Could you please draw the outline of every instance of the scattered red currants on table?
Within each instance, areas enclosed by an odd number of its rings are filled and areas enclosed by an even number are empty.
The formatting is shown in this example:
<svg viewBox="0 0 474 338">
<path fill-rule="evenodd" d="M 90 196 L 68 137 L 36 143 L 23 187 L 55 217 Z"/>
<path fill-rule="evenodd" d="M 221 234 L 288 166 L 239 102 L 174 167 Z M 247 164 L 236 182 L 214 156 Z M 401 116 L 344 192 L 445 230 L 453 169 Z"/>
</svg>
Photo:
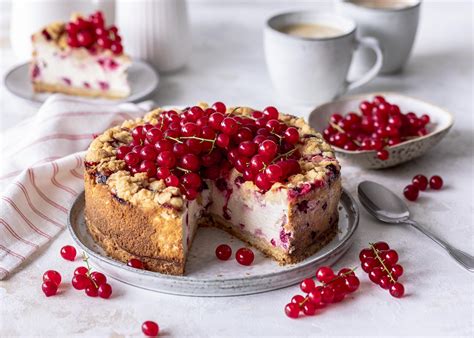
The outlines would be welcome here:
<svg viewBox="0 0 474 338">
<path fill-rule="evenodd" d="M 110 298 L 112 291 L 112 287 L 107 282 L 107 278 L 103 273 L 95 271 L 92 272 L 88 261 L 88 257 L 83 253 L 83 260 L 87 266 L 79 266 L 74 270 L 71 282 L 73 287 L 78 290 L 85 290 L 86 295 L 90 297 L 100 297 L 106 299 Z M 45 295 L 49 297 L 57 294 L 58 289 L 62 279 L 61 274 L 54 270 L 48 270 L 43 275 L 43 280 L 42 289 Z M 62 257 L 67 260 L 74 261 L 76 254 L 76 250 L 72 245 L 67 245 L 62 248 L 60 252 Z"/>
<path fill-rule="evenodd" d="M 328 304 L 335 303 L 342 301 L 346 295 L 355 291 L 359 288 L 360 282 L 353 269 L 344 268 L 339 271 L 337 276 L 330 267 L 324 266 L 316 270 L 316 279 L 322 284 L 318 286 L 312 278 L 305 278 L 300 284 L 300 288 L 302 292 L 306 293 L 306 296 L 298 295 L 293 296 L 290 303 L 287 304 L 284 309 L 287 316 L 291 318 L 298 318 L 301 312 L 308 316 L 314 315 L 317 309 L 321 309 Z"/>
<path fill-rule="evenodd" d="M 73 246 L 69 245 L 65 245 L 67 246 L 62 247 L 60 251 L 61 256 L 66 260 L 73 261 L 75 260 L 76 254 L 76 250 Z"/>
<path fill-rule="evenodd" d="M 412 183 L 408 185 L 404 188 L 403 193 L 406 199 L 413 201 L 417 200 L 420 191 L 425 191 L 429 185 L 431 189 L 437 190 L 441 189 L 442 185 L 443 185 L 443 181 L 441 177 L 437 175 L 431 177 L 429 181 L 428 181 L 427 177 L 421 174 L 415 175 L 412 180 Z"/>
<path fill-rule="evenodd" d="M 368 273 L 370 280 L 384 289 L 388 289 L 391 295 L 396 298 L 401 298 L 404 294 L 404 285 L 398 282 L 398 278 L 402 276 L 403 272 L 403 267 L 398 262 L 398 254 L 395 250 L 391 249 L 386 242 L 378 242 L 374 243 L 370 243 L 369 248 L 365 248 L 361 250 L 359 257 L 363 271 Z"/>
<path fill-rule="evenodd" d="M 253 111 L 252 115 L 244 116 L 236 113 L 241 108 L 228 109 L 223 102 L 215 102 L 211 107 L 204 109 L 198 106 L 188 107 L 180 114 L 173 110 L 163 112 L 157 119 L 157 123 L 137 126 L 131 130 L 132 140 L 130 144 L 119 147 L 116 154 L 117 158 L 124 161 L 128 170 L 133 174 L 146 173 L 149 178 L 163 179 L 167 186 L 178 187 L 188 200 L 194 200 L 203 186 L 202 177 L 215 181 L 227 175 L 233 167 L 242 175 L 243 181 L 251 181 L 263 192 L 268 191 L 275 182 L 283 182 L 293 175 L 302 172 L 298 160 L 301 156 L 296 146 L 300 141 L 300 136 L 297 128 L 290 126 L 279 120 L 279 111 L 274 107 L 270 106 L 261 111 Z"/>
<path fill-rule="evenodd" d="M 429 116 L 425 114 L 418 118 L 414 112 L 402 113 L 398 105 L 390 103 L 382 96 L 375 96 L 372 101 L 362 101 L 359 106 L 360 113 L 350 112 L 344 116 L 339 113 L 332 114 L 330 118 L 329 125 L 324 129 L 323 134 L 324 138 L 331 144 L 342 149 L 352 151 L 377 151 L 376 156 L 381 160 L 387 160 L 389 156 L 388 148 L 409 140 L 415 138 L 423 136 L 427 134 L 426 126 L 430 121 Z"/>
<path fill-rule="evenodd" d="M 145 321 L 142 325 L 142 333 L 148 337 L 154 337 L 158 336 L 159 332 L 159 326 L 156 322 L 152 321 Z"/>
</svg>

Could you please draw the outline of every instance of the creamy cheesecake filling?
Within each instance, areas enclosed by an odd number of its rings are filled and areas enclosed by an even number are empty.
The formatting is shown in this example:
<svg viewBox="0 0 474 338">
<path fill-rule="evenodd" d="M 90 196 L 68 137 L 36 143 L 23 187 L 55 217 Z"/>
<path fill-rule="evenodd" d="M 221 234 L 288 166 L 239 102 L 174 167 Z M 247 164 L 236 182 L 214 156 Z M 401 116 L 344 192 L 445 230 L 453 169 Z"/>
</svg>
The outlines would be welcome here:
<svg viewBox="0 0 474 338">
<path fill-rule="evenodd" d="M 130 60 L 126 57 L 115 57 L 109 52 L 98 52 L 95 54 L 83 48 L 77 49 L 60 49 L 54 42 L 50 42 L 38 37 L 34 44 L 35 54 L 32 66 L 31 75 L 34 82 L 55 85 L 67 86 L 89 90 L 95 90 L 105 92 L 112 92 L 121 96 L 128 96 L 130 93 L 130 88 L 127 81 L 127 70 L 130 65 Z"/>
<path fill-rule="evenodd" d="M 264 199 L 262 194 L 254 191 L 248 195 L 234 180 L 227 180 L 225 188 L 218 182 L 210 186 L 212 197 L 212 202 L 209 206 L 207 212 L 212 215 L 216 215 L 230 223 L 241 232 L 245 232 L 263 239 L 274 247 L 279 247 L 288 252 L 291 233 L 286 231 L 284 227 L 287 223 L 288 219 L 288 213 L 287 190 L 283 189 L 275 193 L 272 199 Z"/>
</svg>

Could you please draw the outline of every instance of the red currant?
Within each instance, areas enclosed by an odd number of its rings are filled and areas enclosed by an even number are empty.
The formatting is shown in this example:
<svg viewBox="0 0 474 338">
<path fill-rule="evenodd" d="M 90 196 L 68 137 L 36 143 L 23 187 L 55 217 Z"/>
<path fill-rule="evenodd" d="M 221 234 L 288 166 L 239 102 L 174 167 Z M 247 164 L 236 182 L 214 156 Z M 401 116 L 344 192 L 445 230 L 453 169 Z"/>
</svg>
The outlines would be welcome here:
<svg viewBox="0 0 474 338">
<path fill-rule="evenodd" d="M 387 160 L 389 157 L 389 153 L 386 149 L 382 149 L 377 152 L 377 158 L 383 161 Z"/>
<path fill-rule="evenodd" d="M 333 289 L 329 287 L 323 287 L 322 291 L 321 292 L 321 298 L 323 303 L 328 304 L 334 302 L 334 300 L 335 294 Z"/>
<path fill-rule="evenodd" d="M 393 265 L 391 269 L 391 272 L 394 277 L 399 278 L 403 273 L 403 267 L 401 265 L 397 264 L 395 265 Z"/>
<path fill-rule="evenodd" d="M 215 251 L 216 257 L 221 260 L 227 260 L 231 257 L 232 251 L 231 247 L 229 245 L 225 244 L 222 244 L 218 246 Z"/>
<path fill-rule="evenodd" d="M 431 190 L 432 189 L 438 190 L 441 189 L 443 185 L 443 181 L 441 177 L 437 175 L 431 177 L 429 182 Z"/>
<path fill-rule="evenodd" d="M 235 255 L 235 257 L 237 261 L 239 264 L 247 266 L 251 265 L 254 260 L 254 255 L 253 251 L 248 248 L 242 248 L 238 249 Z"/>
<path fill-rule="evenodd" d="M 61 278 L 62 280 L 60 273 L 54 270 L 47 270 L 43 275 L 43 281 L 46 282 L 51 282 L 55 284 L 57 286 L 59 286 L 61 282 Z"/>
<path fill-rule="evenodd" d="M 42 285 L 42 290 L 46 296 L 47 297 L 49 297 L 55 295 L 57 292 L 58 287 L 54 282 L 50 281 L 44 281 Z"/>
<path fill-rule="evenodd" d="M 322 267 L 320 267 L 316 272 L 316 278 L 322 283 L 327 283 L 331 281 L 331 280 L 335 278 L 335 275 L 333 271 L 330 267 L 324 266 Z"/>
<path fill-rule="evenodd" d="M 98 296 L 101 298 L 106 299 L 110 298 L 110 297 L 112 293 L 112 288 L 109 283 L 104 283 L 100 285 L 98 289 Z"/>
<path fill-rule="evenodd" d="M 300 306 L 294 303 L 288 303 L 285 307 L 285 312 L 288 317 L 293 318 L 298 318 L 300 311 Z"/>
<path fill-rule="evenodd" d="M 134 258 L 131 258 L 127 263 L 128 266 L 138 269 L 144 269 L 144 265 L 142 261 L 138 259 Z"/>
<path fill-rule="evenodd" d="M 389 250 L 385 252 L 384 252 L 382 256 L 382 259 L 388 264 L 392 266 L 396 264 L 398 260 L 398 253 L 394 250 Z"/>
<path fill-rule="evenodd" d="M 303 292 L 308 293 L 312 291 L 315 287 L 315 283 L 313 279 L 309 278 L 305 279 L 300 283 L 300 288 Z"/>
<path fill-rule="evenodd" d="M 391 249 L 390 248 L 389 246 L 386 242 L 380 241 L 375 243 L 374 242 L 373 247 L 376 249 L 380 251 L 387 250 Z"/>
<path fill-rule="evenodd" d="M 158 336 L 159 332 L 159 328 L 158 324 L 152 321 L 145 321 L 142 325 L 142 330 L 143 334 L 149 337 L 154 337 Z"/>
<path fill-rule="evenodd" d="M 314 289 L 308 293 L 308 298 L 311 302 L 315 304 L 319 304 L 322 300 L 321 289 L 317 288 Z"/>
<path fill-rule="evenodd" d="M 305 297 L 301 295 L 296 295 L 292 297 L 291 302 L 292 303 L 300 305 L 305 299 Z"/>
<path fill-rule="evenodd" d="M 306 302 L 303 306 L 303 313 L 306 315 L 311 316 L 315 314 L 316 308 L 314 304 L 310 302 Z"/>
<path fill-rule="evenodd" d="M 393 297 L 398 298 L 399 298 L 403 297 L 405 290 L 404 291 L 404 286 L 400 283 L 397 282 L 390 287 L 390 293 Z"/>
<path fill-rule="evenodd" d="M 426 190 L 426 189 L 428 185 L 428 180 L 426 177 L 426 176 L 420 174 L 413 177 L 412 182 L 413 185 L 417 186 L 419 190 L 423 191 Z"/>
<path fill-rule="evenodd" d="M 405 187 L 403 193 L 406 199 L 411 200 L 409 201 L 414 201 L 418 198 L 419 192 L 419 190 L 417 186 L 413 185 L 409 185 Z"/>
<path fill-rule="evenodd" d="M 345 278 L 345 282 L 346 290 L 349 292 L 353 292 L 357 290 L 360 284 L 360 283 L 359 279 L 355 276 L 348 276 Z"/>
<path fill-rule="evenodd" d="M 75 275 L 72 279 L 72 281 L 71 282 L 73 287 L 78 290 L 84 290 L 84 289 L 92 284 L 91 280 L 85 275 Z"/>
<path fill-rule="evenodd" d="M 98 295 L 98 290 L 96 286 L 94 285 L 90 285 L 86 287 L 85 290 L 86 295 L 90 297 L 97 297 Z"/>
<path fill-rule="evenodd" d="M 90 278 L 97 286 L 97 287 L 101 285 L 106 283 L 107 281 L 107 279 L 105 275 L 99 272 L 93 272 L 90 274 Z"/>
<path fill-rule="evenodd" d="M 67 246 L 62 247 L 60 253 L 63 258 L 70 261 L 74 261 L 76 256 L 76 250 L 73 246 L 69 245 L 65 245 Z"/>
</svg>

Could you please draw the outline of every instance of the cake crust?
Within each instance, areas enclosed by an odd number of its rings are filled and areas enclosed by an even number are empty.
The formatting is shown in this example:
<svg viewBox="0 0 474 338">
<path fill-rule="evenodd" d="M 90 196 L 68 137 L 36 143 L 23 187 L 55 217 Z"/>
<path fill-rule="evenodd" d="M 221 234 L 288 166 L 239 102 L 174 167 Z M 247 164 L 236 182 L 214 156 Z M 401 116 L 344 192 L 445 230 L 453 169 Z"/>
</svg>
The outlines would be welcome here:
<svg viewBox="0 0 474 338">
<path fill-rule="evenodd" d="M 100 90 L 92 89 L 88 89 L 62 85 L 58 84 L 51 84 L 40 82 L 32 82 L 34 92 L 37 93 L 47 92 L 52 93 L 61 93 L 70 95 L 79 96 L 98 98 L 99 97 L 109 99 L 122 99 L 128 96 L 118 92 L 110 91 L 105 92 Z"/>
</svg>

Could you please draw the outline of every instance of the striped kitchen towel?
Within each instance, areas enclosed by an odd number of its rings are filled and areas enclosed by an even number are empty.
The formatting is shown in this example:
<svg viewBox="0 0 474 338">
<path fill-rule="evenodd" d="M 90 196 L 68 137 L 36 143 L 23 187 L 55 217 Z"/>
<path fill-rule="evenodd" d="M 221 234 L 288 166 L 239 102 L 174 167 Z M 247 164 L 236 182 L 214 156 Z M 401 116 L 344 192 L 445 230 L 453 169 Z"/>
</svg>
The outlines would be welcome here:
<svg viewBox="0 0 474 338">
<path fill-rule="evenodd" d="M 139 117 L 151 108 L 153 102 L 149 101 L 138 104 L 126 103 L 99 103 L 54 94 L 42 105 L 37 114 L 2 133 L 0 177 L 0 280 L 5 278 L 42 246 L 49 242 L 66 226 L 68 209 L 76 197 L 83 189 L 83 158 L 85 151 L 95 135 L 100 134 L 106 129 L 127 119 Z"/>
</svg>

